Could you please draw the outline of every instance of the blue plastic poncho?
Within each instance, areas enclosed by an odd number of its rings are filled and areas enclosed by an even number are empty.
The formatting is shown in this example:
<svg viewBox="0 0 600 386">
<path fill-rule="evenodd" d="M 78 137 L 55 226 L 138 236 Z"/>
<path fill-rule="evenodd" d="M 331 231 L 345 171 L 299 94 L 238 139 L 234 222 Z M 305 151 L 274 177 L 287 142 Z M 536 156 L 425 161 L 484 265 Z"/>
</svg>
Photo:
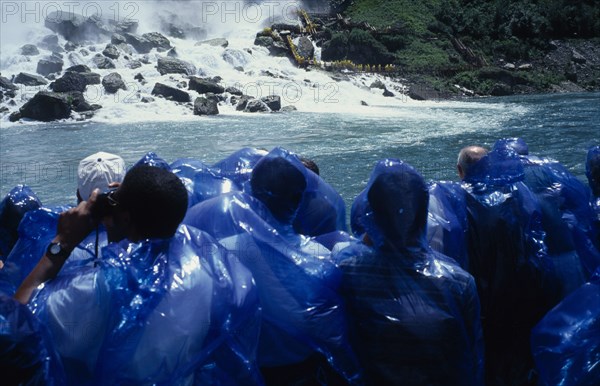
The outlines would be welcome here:
<svg viewBox="0 0 600 386">
<path fill-rule="evenodd" d="M 13 249 L 6 260 L 4 269 L 0 271 L 0 282 L 4 283 L 6 293 L 13 294 L 22 282 L 37 264 L 45 252 L 48 245 L 56 235 L 59 215 L 67 207 L 58 207 L 54 208 L 41 208 L 27 213 L 19 226 L 19 237 Z M 73 251 L 61 270 L 60 274 L 72 269 L 77 269 L 82 266 L 94 264 L 101 254 L 96 255 L 96 251 L 100 252 L 102 247 L 107 245 L 107 237 L 105 229 L 101 226 L 96 230 L 89 234 Z"/>
<path fill-rule="evenodd" d="M 572 293 L 546 315 L 533 330 L 531 340 L 532 350 L 539 375 L 539 384 L 546 386 L 554 385 L 571 386 L 598 385 L 600 381 L 600 275 L 595 275 L 591 281 Z"/>
<path fill-rule="evenodd" d="M 64 374 L 60 360 L 51 341 L 45 326 L 34 316 L 28 308 L 4 294 L 0 294 L 0 374 L 2 374 L 2 383 L 6 385 L 64 385 L 65 381 Z"/>
<path fill-rule="evenodd" d="M 388 159 L 377 163 L 367 187 L 356 199 L 363 201 L 356 206 L 366 209 L 360 217 L 360 225 L 374 245 L 355 244 L 341 251 L 335 258 L 343 271 L 341 292 L 346 300 L 351 322 L 351 334 L 354 346 L 365 369 L 368 385 L 483 385 L 483 345 L 477 292 L 474 279 L 451 259 L 432 250 L 426 244 L 426 229 L 428 193 L 424 180 L 412 167 L 398 160 Z"/>
<path fill-rule="evenodd" d="M 213 165 L 212 168 L 216 169 L 220 175 L 233 181 L 244 191 L 248 193 L 250 189 L 248 185 L 253 168 L 262 157 L 268 154 L 268 151 L 254 148 L 243 148 L 233 153 L 229 156 Z"/>
<path fill-rule="evenodd" d="M 260 365 L 266 367 L 281 366 L 301 362 L 315 351 L 321 352 L 335 369 L 348 381 L 355 382 L 359 376 L 359 371 L 352 351 L 347 340 L 345 315 L 336 291 L 339 283 L 339 270 L 330 260 L 329 251 L 321 245 L 295 233 L 289 221 L 286 223 L 276 219 L 262 202 L 242 192 L 237 192 L 219 196 L 196 205 L 188 211 L 184 222 L 207 232 L 219 240 L 226 248 L 235 253 L 254 275 L 263 311 L 263 319 L 258 358 Z"/>
<path fill-rule="evenodd" d="M 241 187 L 237 185 L 237 183 L 230 179 L 219 174 L 219 171 L 197 160 L 186 158 L 188 159 L 180 159 L 171 164 L 172 170 L 183 182 L 188 192 L 188 206 L 191 207 L 198 203 L 216 196 L 233 191 L 240 191 Z"/>
<path fill-rule="evenodd" d="M 157 167 L 171 172 L 171 166 L 162 158 L 153 152 L 148 152 L 139 160 L 135 163 L 133 167 L 140 165 L 147 165 Z"/>
<path fill-rule="evenodd" d="M 0 203 L 0 260 L 4 261 L 12 249 L 18 238 L 18 227 L 23 217 L 27 212 L 39 208 L 42 204 L 33 191 L 29 187 L 22 185 L 18 185 L 12 189 Z"/>
<path fill-rule="evenodd" d="M 194 381 L 200 384 L 258 384 L 262 382 L 255 365 L 254 355 L 259 331 L 259 307 L 251 274 L 231 255 L 206 234 L 190 227 L 180 226 L 174 237 L 170 239 L 145 241 L 139 244 L 131 244 L 126 241 L 103 248 L 103 258 L 97 267 L 86 267 L 60 275 L 44 287 L 30 302 L 30 307 L 49 327 L 63 361 L 70 384 L 180 384 Z"/>
<path fill-rule="evenodd" d="M 469 225 L 469 270 L 476 280 L 481 303 L 486 352 L 486 383 L 493 384 L 500 382 L 521 384 L 527 382 L 533 362 L 528 343 L 530 330 L 560 298 L 559 288 L 554 267 L 547 255 L 543 241 L 542 218 L 538 199 L 523 182 L 524 170 L 521 162 L 514 152 L 494 150 L 470 168 L 466 178 L 467 202 Z"/>
<path fill-rule="evenodd" d="M 434 182 L 429 187 L 429 193 L 430 197 L 428 210 L 427 235 L 428 244 L 435 250 L 447 256 L 452 257 L 464 269 L 468 269 L 467 232 L 468 227 L 467 222 L 466 197 L 466 193 L 459 183 L 451 182 Z"/>
<path fill-rule="evenodd" d="M 541 204 L 542 214 L 542 226 L 546 234 L 545 242 L 548 248 L 548 253 L 557 266 L 556 269 L 561 278 L 564 296 L 583 283 L 578 272 L 582 267 L 586 280 L 593 273 L 600 264 L 600 252 L 593 244 L 592 240 L 593 214 L 589 204 L 589 189 L 565 167 L 555 160 L 528 155 L 516 151 L 517 156 L 523 164 L 524 170 L 524 183 L 535 193 Z M 526 145 L 522 139 L 512 139 L 522 145 L 516 148 L 511 140 L 498 140 L 494 146 L 496 150 L 508 152 L 518 150 Z"/>
<path fill-rule="evenodd" d="M 345 204 L 338 192 L 334 189 L 319 176 L 307 169 L 296 155 L 282 148 L 276 148 L 260 159 L 255 168 L 263 163 L 279 159 L 285 161 L 292 168 L 302 175 L 304 188 L 301 194 L 300 205 L 291 209 L 279 208 L 287 212 L 286 215 L 293 219 L 294 230 L 298 233 L 309 236 L 316 236 L 340 230 L 346 231 Z M 254 186 L 250 192 L 255 198 L 262 194 L 261 201 L 269 200 L 275 191 L 258 192 Z M 274 206 L 286 201 L 273 197 Z M 283 186 L 274 188 L 284 190 L 288 187 Z M 270 179 L 271 175 L 264 175 L 264 179 Z M 258 178 L 254 172 L 252 178 Z M 269 189 L 274 189 L 273 185 Z M 282 182 L 285 184 L 290 182 Z"/>
<path fill-rule="evenodd" d="M 600 166 L 600 146 L 596 146 L 591 148 L 588 152 L 586 163 L 586 175 L 588 179 L 591 189 L 592 187 L 591 206 L 595 216 L 593 221 L 591 237 L 596 248 L 600 251 L 600 178 L 599 174 Z M 592 174 L 592 168 L 596 172 Z"/>
</svg>

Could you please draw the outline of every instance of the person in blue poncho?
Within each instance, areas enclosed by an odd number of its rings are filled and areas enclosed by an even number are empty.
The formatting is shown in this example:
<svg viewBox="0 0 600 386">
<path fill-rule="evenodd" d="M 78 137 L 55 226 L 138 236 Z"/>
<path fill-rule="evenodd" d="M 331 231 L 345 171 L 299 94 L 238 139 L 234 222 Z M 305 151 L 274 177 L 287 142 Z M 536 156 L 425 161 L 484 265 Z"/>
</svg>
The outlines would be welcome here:
<svg viewBox="0 0 600 386">
<path fill-rule="evenodd" d="M 589 149 L 586 164 L 586 173 L 592 193 L 591 205 L 595 215 L 593 227 L 593 237 L 596 248 L 600 250 L 600 146 L 596 146 Z"/>
<path fill-rule="evenodd" d="M 193 228 L 179 225 L 187 210 L 187 193 L 181 181 L 171 172 L 154 166 L 138 165 L 130 170 L 117 190 L 101 195 L 96 189 L 89 199 L 60 215 L 56 235 L 37 265 L 17 290 L 14 298 L 30 307 L 48 327 L 65 367 L 68 384 L 178 384 L 194 382 L 198 384 L 261 384 L 262 380 L 255 366 L 254 353 L 257 344 L 260 312 L 251 274 L 209 236 Z M 103 258 L 96 267 L 88 266 L 57 276 L 74 247 L 94 228 L 100 218 L 106 227 L 110 244 L 103 249 Z"/>
<path fill-rule="evenodd" d="M 464 177 L 463 186 L 467 192 L 469 269 L 476 281 L 481 304 L 486 353 L 486 385 L 531 385 L 535 383 L 533 360 L 528 343 L 531 329 L 552 306 L 560 300 L 559 286 L 551 259 L 547 256 L 542 225 L 542 215 L 539 200 L 523 182 L 523 165 L 514 152 L 494 150 L 471 165 Z"/>
<path fill-rule="evenodd" d="M 426 241 L 426 228 L 429 193 L 423 177 L 409 165 L 398 160 L 388 159 L 376 164 L 367 187 L 355 200 L 362 202 L 354 208 L 364 208 L 364 213 L 358 218 L 365 233 L 362 243 L 353 245 L 342 250 L 335 256 L 343 272 L 341 291 L 349 312 L 352 343 L 365 370 L 368 385 L 483 385 L 483 344 L 478 297 L 474 279 L 453 260 L 428 248 Z"/>
<path fill-rule="evenodd" d="M 12 250 L 18 239 L 18 225 L 26 214 L 42 206 L 41 202 L 35 194 L 29 187 L 22 185 L 18 185 L 12 189 L 0 203 L 0 261 L 4 262 Z"/>
<path fill-rule="evenodd" d="M 347 338 L 346 321 L 340 298 L 336 291 L 339 283 L 339 271 L 331 260 L 329 250 L 322 245 L 295 232 L 293 224 L 302 201 L 311 190 L 319 188 L 314 182 L 315 174 L 307 170 L 295 155 L 283 149 L 276 148 L 257 163 L 253 169 L 250 181 L 252 196 L 242 192 L 230 192 L 200 203 L 189 210 L 184 222 L 213 235 L 225 247 L 239 256 L 240 260 L 250 269 L 255 279 L 263 311 L 258 360 L 268 385 L 318 385 L 322 368 L 328 383 L 333 380 L 355 384 L 361 383 L 360 370 Z M 340 379 L 328 371 L 325 359 L 339 374 Z"/>
</svg>

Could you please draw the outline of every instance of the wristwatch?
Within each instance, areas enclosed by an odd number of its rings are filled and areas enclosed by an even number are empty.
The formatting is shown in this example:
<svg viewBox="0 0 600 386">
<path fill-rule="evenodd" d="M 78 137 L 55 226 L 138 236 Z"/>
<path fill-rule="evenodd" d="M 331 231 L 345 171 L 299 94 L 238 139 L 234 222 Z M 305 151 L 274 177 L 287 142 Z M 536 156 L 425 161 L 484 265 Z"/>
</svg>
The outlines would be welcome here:
<svg viewBox="0 0 600 386">
<path fill-rule="evenodd" d="M 46 252 L 47 256 L 52 260 L 60 258 L 60 259 L 65 260 L 69 257 L 70 253 L 70 251 L 69 251 L 63 247 L 60 243 L 56 242 L 51 242 L 48 246 Z"/>
</svg>

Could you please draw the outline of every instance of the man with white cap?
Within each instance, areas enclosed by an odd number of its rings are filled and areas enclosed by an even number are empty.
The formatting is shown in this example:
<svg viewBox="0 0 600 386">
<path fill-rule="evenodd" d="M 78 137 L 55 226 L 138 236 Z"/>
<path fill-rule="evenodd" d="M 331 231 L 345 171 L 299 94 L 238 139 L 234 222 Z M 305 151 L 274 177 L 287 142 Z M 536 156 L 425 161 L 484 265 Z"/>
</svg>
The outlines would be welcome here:
<svg viewBox="0 0 600 386">
<path fill-rule="evenodd" d="M 125 162 L 120 156 L 104 152 L 98 152 L 85 158 L 79 163 L 78 170 L 78 186 L 77 193 L 78 203 L 88 199 L 93 191 L 98 188 L 102 191 L 106 191 L 111 183 L 120 183 L 124 178 L 126 171 Z"/>
</svg>

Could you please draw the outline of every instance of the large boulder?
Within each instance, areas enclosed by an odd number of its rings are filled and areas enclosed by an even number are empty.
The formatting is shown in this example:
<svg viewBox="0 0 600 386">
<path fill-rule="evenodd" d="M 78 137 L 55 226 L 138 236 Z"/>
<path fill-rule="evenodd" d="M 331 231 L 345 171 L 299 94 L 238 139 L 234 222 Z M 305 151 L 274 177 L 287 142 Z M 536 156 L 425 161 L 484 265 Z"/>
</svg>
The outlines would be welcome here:
<svg viewBox="0 0 600 386">
<path fill-rule="evenodd" d="M 101 83 L 101 78 L 100 74 L 95 73 L 91 72 L 90 68 L 85 65 L 76 65 L 66 69 L 66 73 L 71 72 L 79 73 L 85 80 L 86 85 L 92 85 Z"/>
<path fill-rule="evenodd" d="M 302 36 L 299 40 L 297 46 L 297 50 L 298 54 L 304 58 L 308 59 L 312 59 L 314 57 L 315 51 L 314 46 L 311 40 L 304 36 Z"/>
<path fill-rule="evenodd" d="M 244 110 L 244 112 L 254 113 L 255 112 L 269 112 L 270 110 L 266 103 L 261 100 L 254 99 L 249 101 L 248 102 Z"/>
<path fill-rule="evenodd" d="M 41 121 L 50 121 L 69 118 L 71 114 L 72 109 L 67 99 L 64 95 L 54 92 L 40 91 L 30 100 L 20 108 L 20 114 L 22 118 L 28 118 Z"/>
<path fill-rule="evenodd" d="M 116 33 L 111 36 L 111 44 L 116 45 L 127 43 L 127 39 L 122 35 Z"/>
<path fill-rule="evenodd" d="M 59 46 L 58 42 L 59 40 L 57 35 L 53 34 L 49 35 L 47 35 L 43 37 L 39 43 L 40 48 L 54 52 L 61 52 L 63 51 L 62 47 Z"/>
<path fill-rule="evenodd" d="M 37 67 L 36 72 L 44 76 L 47 76 L 53 73 L 61 73 L 64 63 L 62 59 L 56 56 L 50 56 L 39 60 Z"/>
<path fill-rule="evenodd" d="M 190 95 L 186 92 L 170 86 L 160 83 L 156 83 L 152 91 L 152 95 L 164 96 L 164 98 L 178 102 L 190 102 L 191 100 Z"/>
<path fill-rule="evenodd" d="M 188 62 L 176 58 L 168 57 L 163 58 L 158 59 L 157 69 L 161 75 L 179 73 L 179 74 L 192 75 L 196 74 L 197 70 L 195 66 Z"/>
<path fill-rule="evenodd" d="M 216 99 L 210 99 L 202 97 L 197 97 L 194 103 L 194 115 L 215 115 L 219 114 L 217 103 Z"/>
<path fill-rule="evenodd" d="M 208 45 L 212 46 L 217 47 L 219 46 L 224 48 L 228 47 L 229 43 L 225 38 L 214 38 L 216 39 L 211 39 L 202 41 L 195 44 L 197 46 L 204 45 Z"/>
<path fill-rule="evenodd" d="M 273 95 L 261 98 L 261 101 L 265 103 L 268 106 L 271 111 L 279 111 L 281 108 L 281 100 L 280 96 Z"/>
<path fill-rule="evenodd" d="M 52 83 L 51 88 L 56 92 L 68 92 L 75 91 L 84 92 L 86 88 L 87 84 L 86 78 L 80 73 L 76 72 L 66 72 L 62 77 L 57 79 Z"/>
<path fill-rule="evenodd" d="M 254 98 L 250 96 L 245 95 L 241 97 L 237 103 L 236 108 L 237 111 L 244 111 L 250 101 L 254 100 Z"/>
<path fill-rule="evenodd" d="M 125 90 L 127 89 L 125 83 L 122 78 L 121 75 L 115 72 L 108 75 L 103 78 L 102 83 L 103 86 L 108 93 L 116 93 L 120 89 Z"/>
<path fill-rule="evenodd" d="M 116 67 L 112 60 L 100 54 L 96 54 L 92 60 L 92 61 L 96 66 L 99 69 L 115 69 Z"/>
<path fill-rule="evenodd" d="M 218 94 L 225 92 L 225 88 L 221 86 L 214 82 L 200 78 L 196 77 L 190 77 L 188 87 L 188 89 L 193 90 L 201 94 L 211 93 Z"/>
<path fill-rule="evenodd" d="M 45 26 L 51 30 L 62 35 L 66 39 L 70 41 L 80 43 L 86 41 L 101 41 L 111 36 L 114 27 L 105 22 L 96 15 L 87 17 L 71 12 L 59 11 L 52 12 L 46 16 L 45 22 Z"/>
<path fill-rule="evenodd" d="M 0 76 L 0 89 L 9 90 L 17 90 L 18 88 L 18 86 L 16 86 L 8 79 L 4 77 Z"/>
<path fill-rule="evenodd" d="M 34 56 L 39 54 L 40 53 L 37 47 L 33 44 L 26 44 L 21 47 L 21 54 L 27 56 Z"/>
<path fill-rule="evenodd" d="M 146 33 L 141 36 L 151 43 L 152 48 L 156 48 L 160 51 L 165 51 L 171 48 L 171 44 L 168 38 L 160 33 L 156 32 L 152 32 L 150 33 Z"/>
<path fill-rule="evenodd" d="M 38 75 L 30 74 L 22 72 L 18 74 L 14 80 L 14 83 L 18 84 L 22 84 L 26 86 L 39 86 L 48 84 L 48 81 L 44 78 Z"/>
<path fill-rule="evenodd" d="M 131 45 L 139 54 L 147 54 L 152 50 L 153 46 L 151 42 L 147 39 L 141 36 L 134 34 L 130 33 L 126 33 L 123 35 L 126 39 L 127 43 Z"/>
<path fill-rule="evenodd" d="M 106 48 L 103 50 L 102 54 L 107 57 L 111 59 L 118 59 L 120 55 L 120 53 L 117 47 L 113 44 L 107 44 Z"/>
<path fill-rule="evenodd" d="M 255 45 L 266 47 L 269 51 L 272 56 L 285 56 L 289 50 L 287 46 L 283 41 L 277 40 L 269 36 L 257 36 L 254 42 Z"/>
</svg>

